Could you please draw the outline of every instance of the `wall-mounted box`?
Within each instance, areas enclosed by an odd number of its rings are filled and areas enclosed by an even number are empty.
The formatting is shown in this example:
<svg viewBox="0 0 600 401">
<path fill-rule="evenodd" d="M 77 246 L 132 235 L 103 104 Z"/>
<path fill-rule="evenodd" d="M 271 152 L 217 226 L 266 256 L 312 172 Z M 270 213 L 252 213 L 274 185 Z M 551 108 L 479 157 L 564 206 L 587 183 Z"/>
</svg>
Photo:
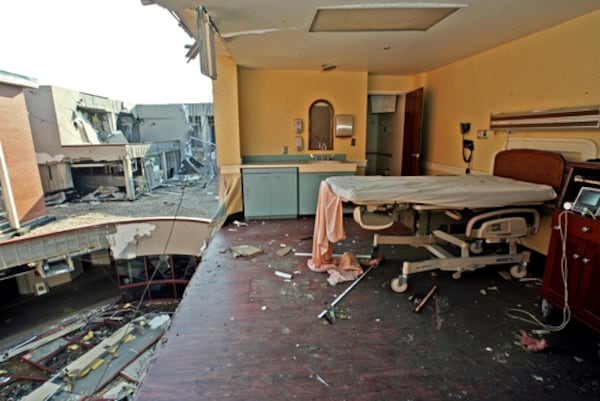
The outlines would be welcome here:
<svg viewBox="0 0 600 401">
<path fill-rule="evenodd" d="M 336 137 L 351 137 L 353 134 L 353 115 L 335 115 L 335 133 Z"/>
<path fill-rule="evenodd" d="M 301 118 L 297 118 L 295 119 L 294 120 L 294 133 L 299 134 L 303 132 L 303 121 Z"/>
</svg>

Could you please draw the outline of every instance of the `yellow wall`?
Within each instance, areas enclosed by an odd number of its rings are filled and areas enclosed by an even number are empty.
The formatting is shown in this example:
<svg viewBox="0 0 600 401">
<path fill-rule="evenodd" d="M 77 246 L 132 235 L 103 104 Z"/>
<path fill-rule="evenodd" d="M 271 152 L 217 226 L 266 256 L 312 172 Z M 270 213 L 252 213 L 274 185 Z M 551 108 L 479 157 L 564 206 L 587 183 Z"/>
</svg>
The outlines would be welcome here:
<svg viewBox="0 0 600 401">
<path fill-rule="evenodd" d="M 472 169 L 482 171 L 490 171 L 493 155 L 504 147 L 507 133 L 492 133 L 490 139 L 476 139 L 476 130 L 489 128 L 489 116 L 496 113 L 594 105 L 600 104 L 600 53 L 595 38 L 600 37 L 600 12 L 596 12 L 540 32 L 428 73 L 426 77 L 425 114 L 423 145 L 424 160 L 429 163 L 465 168 L 462 158 L 462 137 L 459 130 L 459 122 L 468 122 L 472 124 L 471 133 L 465 137 L 475 141 Z M 600 132 L 596 130 L 581 130 L 577 131 L 541 131 L 512 133 L 511 137 L 568 138 L 585 138 L 593 140 L 600 149 Z M 544 216 L 540 234 L 523 242 L 526 246 L 541 253 L 546 254 L 550 236 L 550 216 Z"/>
<path fill-rule="evenodd" d="M 472 122 L 471 134 L 465 137 L 475 141 L 475 149 L 472 169 L 488 172 L 493 154 L 502 148 L 506 139 L 506 133 L 492 133 L 489 140 L 475 139 L 477 129 L 489 128 L 489 114 L 495 113 L 593 105 L 600 104 L 600 53 L 596 39 L 600 36 L 600 12 L 596 12 L 543 31 L 428 73 L 426 79 L 426 115 L 424 139 L 424 158 L 428 162 L 464 167 L 461 154 L 462 138 L 459 129 L 459 122 Z M 600 135 L 599 131 L 581 130 L 522 133 L 513 133 L 512 137 L 542 137 L 587 138 L 594 140 L 600 148 Z"/>
<path fill-rule="evenodd" d="M 234 61 L 229 57 L 217 57 L 218 78 L 213 83 L 214 115 L 214 120 L 216 136 L 217 161 L 217 165 L 240 164 L 240 139 L 239 130 L 240 124 L 238 90 L 238 68 Z"/>
<path fill-rule="evenodd" d="M 335 114 L 348 114 L 354 116 L 354 135 L 356 139 L 356 145 L 351 147 L 351 138 L 334 138 L 333 154 L 346 154 L 348 160 L 364 159 L 365 153 L 367 96 L 367 74 L 356 72 L 286 71 L 256 70 L 240 67 L 239 79 L 240 95 L 240 131 L 242 156 L 255 155 L 282 155 L 282 146 L 288 146 L 288 154 L 305 154 L 318 152 L 308 150 L 308 111 L 311 104 L 318 99 L 325 99 L 331 103 Z M 304 150 L 300 152 L 294 151 L 294 139 L 293 122 L 297 117 L 304 120 L 304 130 L 301 136 L 304 138 Z"/>
<path fill-rule="evenodd" d="M 375 93 L 382 92 L 380 93 L 390 92 L 403 93 L 411 91 L 421 86 L 419 76 L 381 75 L 369 75 L 368 82 L 368 87 L 369 93 Z"/>
<path fill-rule="evenodd" d="M 334 154 L 345 154 L 348 160 L 365 160 L 368 92 L 407 92 L 421 85 L 422 76 L 369 75 L 359 72 L 343 72 L 254 70 L 237 66 L 230 57 L 218 57 L 218 78 L 214 83 L 215 126 L 218 158 L 218 165 L 239 164 L 241 156 L 260 155 L 281 155 L 283 146 L 287 146 L 289 155 L 320 153 L 308 150 L 308 109 L 316 99 L 327 99 L 333 106 L 335 114 L 349 114 L 354 116 L 354 128 L 355 146 L 351 146 L 351 138 L 334 138 Z M 304 123 L 304 130 L 301 135 L 304 140 L 304 150 L 299 152 L 294 149 L 293 121 L 300 117 Z"/>
</svg>

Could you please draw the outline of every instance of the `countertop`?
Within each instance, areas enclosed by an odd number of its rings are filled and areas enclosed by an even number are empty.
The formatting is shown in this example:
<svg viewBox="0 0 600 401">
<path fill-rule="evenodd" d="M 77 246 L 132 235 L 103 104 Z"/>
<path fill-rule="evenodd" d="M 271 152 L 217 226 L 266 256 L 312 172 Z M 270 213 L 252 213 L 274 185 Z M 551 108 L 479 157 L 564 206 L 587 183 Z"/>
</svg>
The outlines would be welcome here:
<svg viewBox="0 0 600 401">
<path fill-rule="evenodd" d="M 357 169 L 358 163 L 349 161 L 332 161 L 325 160 L 321 161 L 296 161 L 274 162 L 255 162 L 236 165 L 222 165 L 220 168 L 221 173 L 228 174 L 241 173 L 241 169 L 254 168 L 297 168 L 299 173 L 338 172 L 355 172 Z"/>
</svg>

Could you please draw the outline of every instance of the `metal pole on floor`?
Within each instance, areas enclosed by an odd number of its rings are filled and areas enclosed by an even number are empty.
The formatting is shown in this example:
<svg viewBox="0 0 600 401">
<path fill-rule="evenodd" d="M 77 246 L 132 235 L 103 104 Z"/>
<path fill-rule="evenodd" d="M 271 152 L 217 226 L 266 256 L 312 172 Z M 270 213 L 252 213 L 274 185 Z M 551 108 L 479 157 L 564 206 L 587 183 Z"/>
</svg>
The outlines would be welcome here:
<svg viewBox="0 0 600 401">
<path fill-rule="evenodd" d="M 327 319 L 330 324 L 332 324 L 331 319 L 327 315 L 330 310 L 338 303 L 342 300 L 345 295 L 347 295 L 362 279 L 378 264 L 373 264 L 360 276 L 341 294 L 326 308 L 318 315 L 319 320 L 324 317 Z"/>
</svg>

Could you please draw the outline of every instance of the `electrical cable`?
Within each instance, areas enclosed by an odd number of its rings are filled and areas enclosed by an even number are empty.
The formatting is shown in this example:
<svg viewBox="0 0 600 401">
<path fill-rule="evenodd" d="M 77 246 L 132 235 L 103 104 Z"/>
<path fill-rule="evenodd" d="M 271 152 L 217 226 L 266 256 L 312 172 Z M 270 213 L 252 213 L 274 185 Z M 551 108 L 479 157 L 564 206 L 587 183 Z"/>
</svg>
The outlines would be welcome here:
<svg viewBox="0 0 600 401">
<path fill-rule="evenodd" d="M 519 308 L 511 308 L 507 309 L 506 314 L 510 318 L 522 321 L 531 324 L 538 325 L 541 329 L 531 330 L 535 334 L 542 334 L 548 332 L 554 332 L 563 330 L 568 324 L 571 318 L 571 312 L 568 300 L 569 300 L 568 284 L 567 243 L 568 215 L 570 212 L 565 210 L 560 213 L 558 219 L 558 227 L 560 232 L 561 242 L 561 251 L 560 268 L 564 291 L 564 305 L 562 310 L 563 318 L 562 322 L 558 325 L 549 325 L 544 323 L 531 313 Z M 518 316 L 517 314 L 522 314 L 527 317 Z M 564 227 L 563 225 L 564 218 Z"/>
</svg>

